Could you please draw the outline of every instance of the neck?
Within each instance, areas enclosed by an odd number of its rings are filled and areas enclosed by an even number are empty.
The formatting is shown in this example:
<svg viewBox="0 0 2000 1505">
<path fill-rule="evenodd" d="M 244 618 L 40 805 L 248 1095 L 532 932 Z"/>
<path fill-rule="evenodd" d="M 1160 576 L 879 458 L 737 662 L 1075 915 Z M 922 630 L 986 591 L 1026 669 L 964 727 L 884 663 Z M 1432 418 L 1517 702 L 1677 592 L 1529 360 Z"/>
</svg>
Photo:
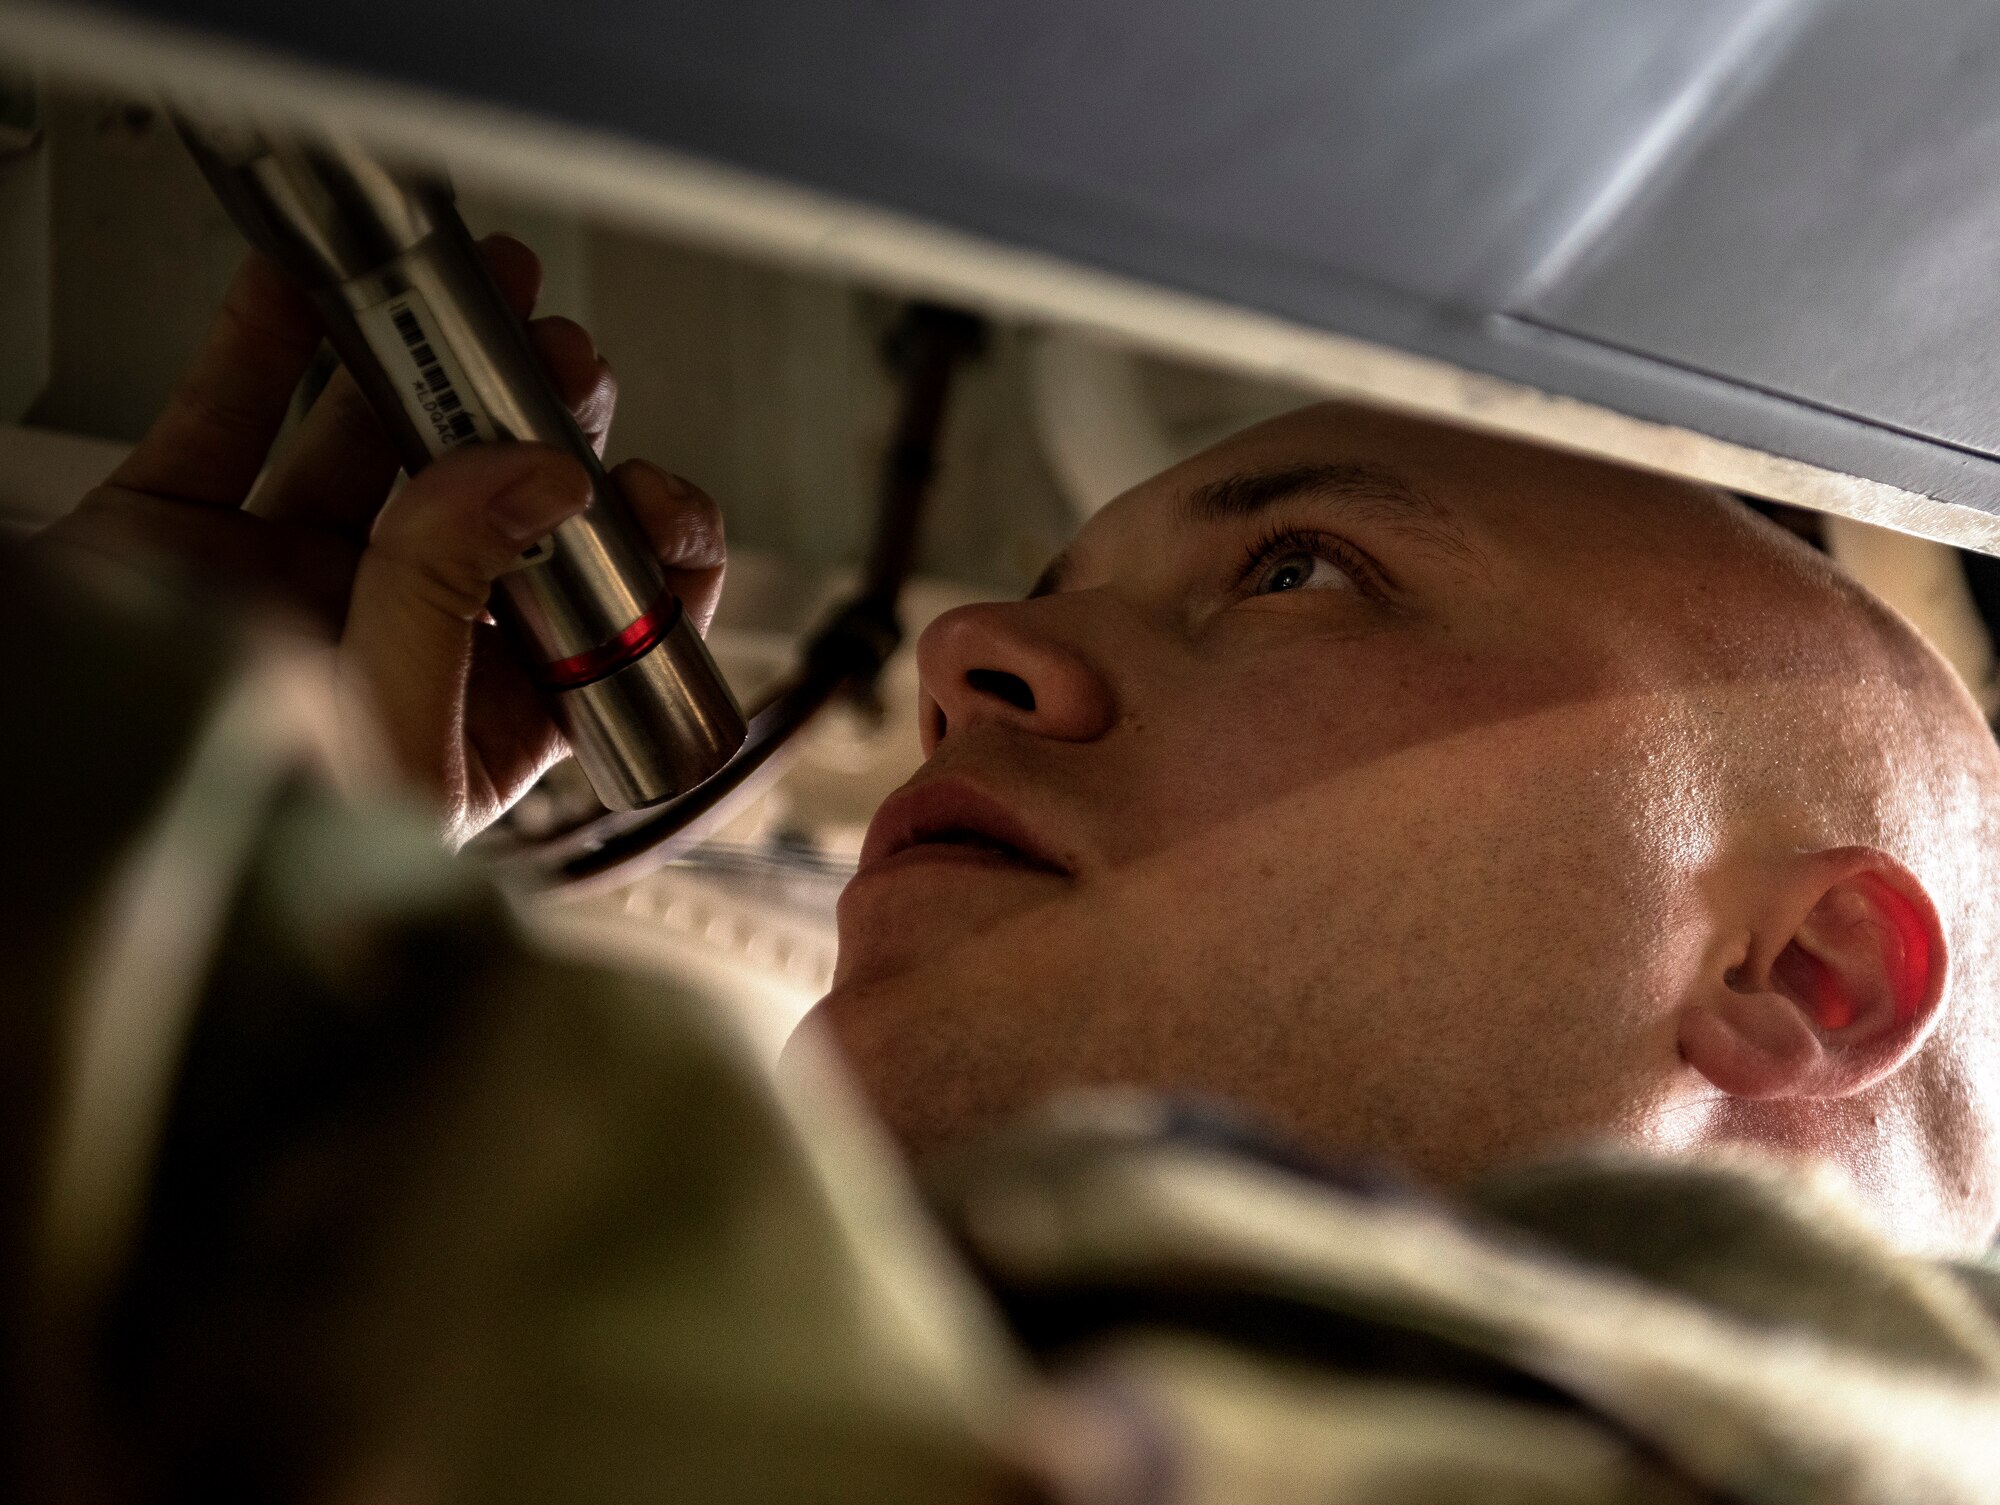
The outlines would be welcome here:
<svg viewBox="0 0 2000 1505">
<path fill-rule="evenodd" d="M 1715 1111 L 1700 1143 L 1749 1147 L 1796 1166 L 1808 1174 L 1835 1174 L 1847 1183 L 1858 1209 L 1898 1247 L 1925 1255 L 1960 1255 L 1985 1247 L 1991 1238 L 1994 1213 L 1988 1182 L 1955 1174 L 1935 1151 L 1934 1129 L 1902 1094 L 1878 1090 L 1839 1100 L 1724 1101 Z"/>
</svg>

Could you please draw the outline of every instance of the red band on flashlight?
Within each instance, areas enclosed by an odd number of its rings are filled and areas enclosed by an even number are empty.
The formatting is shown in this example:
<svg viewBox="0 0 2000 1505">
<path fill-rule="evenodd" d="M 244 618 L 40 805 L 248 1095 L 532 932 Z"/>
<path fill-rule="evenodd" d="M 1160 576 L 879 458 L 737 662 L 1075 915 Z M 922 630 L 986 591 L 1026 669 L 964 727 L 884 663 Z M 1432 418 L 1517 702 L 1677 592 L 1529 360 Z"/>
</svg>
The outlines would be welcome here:
<svg viewBox="0 0 2000 1505">
<path fill-rule="evenodd" d="M 681 603 L 671 592 L 664 593 L 651 608 L 607 642 L 572 657 L 539 666 L 536 677 L 545 688 L 555 690 L 573 690 L 602 679 L 630 665 L 657 645 L 676 623 Z"/>
</svg>

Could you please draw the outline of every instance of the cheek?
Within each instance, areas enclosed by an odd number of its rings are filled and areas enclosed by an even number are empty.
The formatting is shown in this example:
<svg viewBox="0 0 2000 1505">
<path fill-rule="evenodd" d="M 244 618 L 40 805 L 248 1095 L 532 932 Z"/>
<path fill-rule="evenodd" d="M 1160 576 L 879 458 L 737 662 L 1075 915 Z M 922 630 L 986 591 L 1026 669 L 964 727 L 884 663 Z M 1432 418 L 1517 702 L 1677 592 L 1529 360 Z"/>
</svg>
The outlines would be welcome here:
<svg viewBox="0 0 2000 1505">
<path fill-rule="evenodd" d="M 1427 745 L 1474 741 L 1485 729 L 1499 730 L 1601 692 L 1600 678 L 1576 664 L 1552 665 L 1485 652 L 1434 637 L 1410 639 L 1385 633 L 1365 640 L 1292 643 L 1224 665 L 1201 665 L 1138 718 L 1139 767 L 1153 769 L 1163 798 L 1148 827 L 1156 846 L 1307 785 L 1327 786 L 1367 767 Z M 1453 782 L 1480 778 L 1480 756 L 1470 752 Z"/>
<path fill-rule="evenodd" d="M 1381 1150 L 1440 1173 L 1566 1133 L 1608 1130 L 1627 1121 L 1660 1062 L 1674 1062 L 1655 988 L 1675 943 L 1625 798 L 1544 776 L 1562 728 L 1521 719 L 1488 737 L 1423 744 L 1261 802 L 1114 876 L 1087 948 L 1066 951 L 1037 936 L 1034 965 L 1069 965 L 1082 956 L 1105 969 L 1089 986 L 1047 989 L 1117 1015 L 1114 1034 L 1135 1078 L 1202 1090 L 1239 1102 L 1313 1145 Z M 1468 761 L 1489 781 L 1484 797 L 1467 797 Z"/>
<path fill-rule="evenodd" d="M 1419 665 L 1384 654 L 1354 666 L 1339 689 L 1300 694 L 1300 675 L 1264 683 L 1245 677 L 1245 695 L 1218 695 L 1185 744 L 1174 801 L 1144 826 L 1151 850 L 1184 879 L 1184 890 L 1159 907 L 1179 924 L 1227 939 L 1247 967 L 1270 955 L 1371 980 L 1400 1007 L 1441 996 L 1508 997 L 1521 1009 L 1592 977 L 1607 995 L 1654 973 L 1653 955 L 1702 862 L 1704 846 L 1663 708 L 1637 697 L 1587 693 L 1579 678 L 1434 657 Z M 1495 1014 L 1477 1009 L 1458 1025 Z"/>
</svg>

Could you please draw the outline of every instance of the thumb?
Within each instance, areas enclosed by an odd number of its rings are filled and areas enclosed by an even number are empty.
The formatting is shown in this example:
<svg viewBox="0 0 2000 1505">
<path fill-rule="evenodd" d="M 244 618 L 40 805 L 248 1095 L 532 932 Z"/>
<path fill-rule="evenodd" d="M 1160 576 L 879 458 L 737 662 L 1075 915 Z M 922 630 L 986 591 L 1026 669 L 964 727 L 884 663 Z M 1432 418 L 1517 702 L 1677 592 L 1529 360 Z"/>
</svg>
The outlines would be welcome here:
<svg viewBox="0 0 2000 1505">
<path fill-rule="evenodd" d="M 373 717 L 378 736 L 400 774 L 443 802 L 448 820 L 464 816 L 466 802 L 481 800 L 480 770 L 466 766 L 464 715 L 474 630 L 482 619 L 493 583 L 524 549 L 588 505 L 591 480 L 579 462 L 546 445 L 504 443 L 467 446 L 438 460 L 409 481 L 382 510 L 358 567 L 340 654 L 341 687 Z"/>
</svg>

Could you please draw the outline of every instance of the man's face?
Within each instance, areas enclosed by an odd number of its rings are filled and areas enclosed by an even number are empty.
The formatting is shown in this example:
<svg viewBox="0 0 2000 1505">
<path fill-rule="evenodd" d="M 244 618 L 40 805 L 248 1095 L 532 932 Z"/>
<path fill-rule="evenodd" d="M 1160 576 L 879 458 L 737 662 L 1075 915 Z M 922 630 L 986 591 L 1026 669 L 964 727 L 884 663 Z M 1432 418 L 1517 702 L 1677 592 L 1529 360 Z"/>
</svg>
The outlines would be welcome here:
<svg viewBox="0 0 2000 1505">
<path fill-rule="evenodd" d="M 1230 1101 L 1321 1152 L 1381 1157 L 1447 1177 L 1552 1141 L 1603 1132 L 1668 1140 L 1688 1076 L 1675 1055 L 1673 1007 L 1710 945 L 1700 897 L 1715 838 L 1677 695 L 1721 659 L 1747 611 L 1703 550 L 1726 552 L 1732 529 L 1710 497 L 1604 466 L 1347 408 L 1317 407 L 1248 431 L 1115 500 L 1087 525 L 1034 598 L 950 612 L 921 641 L 928 762 L 876 818 L 861 870 L 840 901 L 841 957 L 834 991 L 816 1013 L 897 1133 L 918 1150 L 960 1137 L 1066 1086 L 1130 1084 Z"/>
</svg>

